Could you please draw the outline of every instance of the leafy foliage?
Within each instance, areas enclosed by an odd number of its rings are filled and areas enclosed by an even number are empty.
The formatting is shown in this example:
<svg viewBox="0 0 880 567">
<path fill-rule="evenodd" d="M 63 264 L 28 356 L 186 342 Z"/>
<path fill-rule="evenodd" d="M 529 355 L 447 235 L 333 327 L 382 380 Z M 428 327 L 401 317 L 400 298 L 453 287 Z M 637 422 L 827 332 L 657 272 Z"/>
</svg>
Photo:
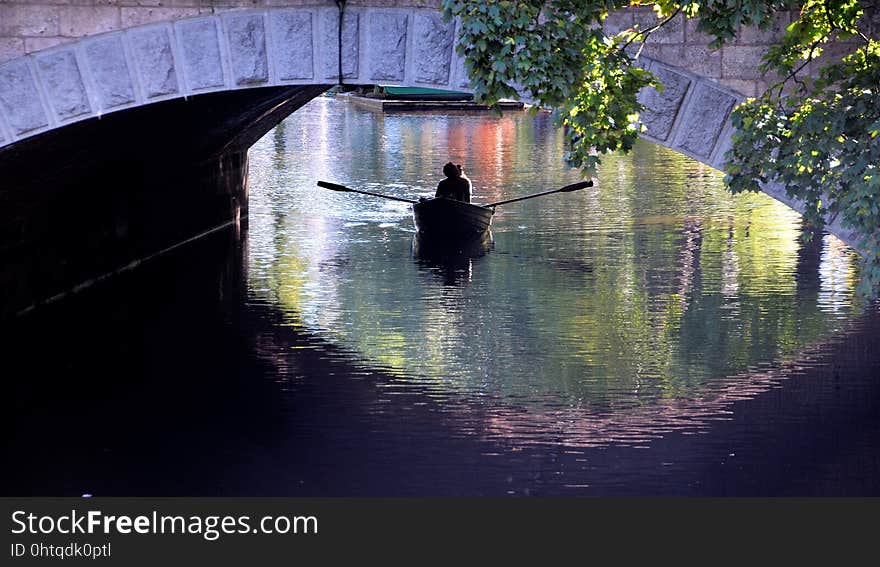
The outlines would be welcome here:
<svg viewBox="0 0 880 567">
<path fill-rule="evenodd" d="M 609 12 L 627 6 L 628 0 L 581 2 L 570 0 L 549 3 L 542 0 L 472 2 L 457 0 L 445 0 L 444 7 L 448 16 L 461 18 L 461 37 L 456 49 L 464 58 L 477 98 L 492 104 L 503 98 L 518 98 L 520 93 L 538 106 L 556 108 L 556 121 L 570 133 L 570 150 L 566 157 L 571 165 L 583 167 L 586 174 L 594 172 L 601 152 L 630 149 L 639 135 L 638 112 L 642 109 L 635 97 L 642 87 L 659 85 L 653 75 L 636 66 L 623 47 L 632 40 L 632 33 L 608 38 L 599 24 Z"/>
<path fill-rule="evenodd" d="M 463 57 L 477 97 L 491 104 L 502 98 L 524 98 L 541 107 L 553 107 L 557 124 L 565 128 L 569 140 L 568 164 L 582 168 L 585 176 L 593 175 L 603 153 L 630 150 L 643 128 L 637 116 L 644 109 L 636 97 L 640 90 L 649 87 L 663 89 L 656 76 L 637 65 L 642 44 L 650 35 L 679 13 L 696 20 L 696 30 L 714 37 L 710 47 L 720 47 L 737 36 L 742 26 L 772 27 L 777 11 L 795 9 L 793 0 L 725 0 L 705 2 L 665 0 L 562 0 L 549 2 L 536 0 L 443 0 L 446 18 L 461 18 L 461 36 L 456 48 Z M 864 238 L 859 246 L 865 261 L 862 291 L 874 294 L 880 284 L 880 174 L 878 170 L 880 119 L 880 46 L 871 36 L 859 0 L 807 0 L 798 4 L 799 13 L 780 41 L 766 52 L 761 70 L 780 79 L 760 97 L 745 101 L 731 116 L 736 130 L 725 179 L 732 192 L 757 191 L 762 183 L 781 182 L 789 195 L 805 202 L 808 225 L 818 230 L 826 220 L 840 215 L 844 226 L 855 228 Z M 606 35 L 601 27 L 610 12 L 636 4 L 652 5 L 658 16 L 656 26 Z M 841 59 L 818 59 L 829 44 L 849 46 L 851 52 Z"/>
<path fill-rule="evenodd" d="M 862 16 L 855 1 L 837 4 L 837 11 L 830 11 L 827 5 L 810 2 L 804 5 L 801 18 L 790 26 L 783 42 L 769 50 L 765 57 L 765 68 L 779 72 L 783 78 L 760 97 L 748 100 L 734 111 L 732 119 L 736 129 L 726 181 L 733 192 L 756 190 L 760 184 L 775 181 L 783 184 L 789 196 L 798 198 L 807 206 L 804 214 L 809 226 L 818 229 L 828 220 L 840 216 L 843 226 L 856 229 L 863 240 L 858 244 L 865 260 L 860 290 L 866 294 L 875 294 L 880 282 L 880 172 L 877 168 L 880 157 L 880 99 L 880 44 L 858 31 L 854 24 Z M 811 61 L 833 39 L 859 38 L 852 52 L 838 61 L 827 62 L 814 76 L 798 77 L 805 63 Z"/>
</svg>

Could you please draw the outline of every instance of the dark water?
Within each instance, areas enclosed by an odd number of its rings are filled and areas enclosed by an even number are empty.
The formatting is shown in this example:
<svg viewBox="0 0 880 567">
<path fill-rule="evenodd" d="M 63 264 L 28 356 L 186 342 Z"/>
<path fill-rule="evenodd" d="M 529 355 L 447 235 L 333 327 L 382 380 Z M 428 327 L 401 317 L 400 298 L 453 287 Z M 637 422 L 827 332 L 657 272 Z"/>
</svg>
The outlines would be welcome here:
<svg viewBox="0 0 880 567">
<path fill-rule="evenodd" d="M 279 126 L 251 150 L 249 229 L 239 239 L 224 231 L 33 314 L 6 330 L 6 398 L 9 402 L 4 494 L 428 495 L 820 495 L 874 495 L 880 493 L 880 313 L 853 294 L 858 276 L 854 254 L 832 236 L 801 244 L 798 216 L 765 196 L 730 197 L 716 171 L 661 148 L 642 143 L 631 156 L 607 158 L 593 188 L 500 207 L 487 245 L 453 257 L 432 255 L 415 241 L 408 204 L 324 191 L 314 185 L 320 179 L 409 198 L 431 193 L 447 160 L 465 163 L 478 202 L 494 201 L 579 181 L 578 173 L 561 168 L 562 140 L 544 115 L 378 115 L 354 109 L 341 99 L 318 98 Z"/>
</svg>

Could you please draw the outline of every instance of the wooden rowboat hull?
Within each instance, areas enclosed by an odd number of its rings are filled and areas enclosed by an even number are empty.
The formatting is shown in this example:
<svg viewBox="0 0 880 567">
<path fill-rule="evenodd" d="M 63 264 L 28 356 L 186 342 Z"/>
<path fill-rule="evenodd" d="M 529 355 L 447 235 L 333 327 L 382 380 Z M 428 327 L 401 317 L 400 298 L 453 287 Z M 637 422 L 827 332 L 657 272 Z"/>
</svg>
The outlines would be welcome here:
<svg viewBox="0 0 880 567">
<path fill-rule="evenodd" d="M 422 233 L 416 233 L 413 239 L 412 252 L 420 270 L 440 278 L 443 285 L 448 286 L 455 286 L 465 284 L 471 281 L 473 274 L 473 263 L 489 253 L 493 246 L 491 230 L 470 237 L 450 240 L 430 237 Z"/>
<path fill-rule="evenodd" d="M 423 233 L 416 233 L 413 239 L 412 251 L 415 259 L 431 264 L 440 264 L 461 259 L 475 258 L 486 255 L 492 248 L 494 244 L 491 231 L 487 231 L 467 238 L 460 238 L 452 240 L 430 237 Z"/>
<path fill-rule="evenodd" d="M 469 203 L 442 198 L 426 199 L 412 205 L 415 226 L 418 232 L 423 235 L 443 239 L 457 239 L 478 236 L 489 230 L 494 213 L 493 209 Z"/>
</svg>

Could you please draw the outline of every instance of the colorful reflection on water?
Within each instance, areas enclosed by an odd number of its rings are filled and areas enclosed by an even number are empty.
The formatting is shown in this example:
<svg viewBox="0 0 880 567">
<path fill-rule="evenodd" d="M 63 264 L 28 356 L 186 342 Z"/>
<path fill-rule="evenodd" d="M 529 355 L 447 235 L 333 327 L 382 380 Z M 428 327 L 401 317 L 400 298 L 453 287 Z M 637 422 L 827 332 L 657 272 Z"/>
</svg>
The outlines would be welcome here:
<svg viewBox="0 0 880 567">
<path fill-rule="evenodd" d="M 216 232 L 37 311 L 2 330 L 9 428 L 0 482 L 11 495 L 399 496 L 522 495 L 878 495 L 880 486 L 880 310 L 854 298 L 855 256 L 834 237 L 803 245 L 797 215 L 762 195 L 732 197 L 723 189 L 719 173 L 664 149 L 641 143 L 631 155 L 607 158 L 593 188 L 499 207 L 490 241 L 460 256 L 436 255 L 414 237 L 409 205 L 319 189 L 317 179 L 402 196 L 431 194 L 447 159 L 465 164 L 482 202 L 560 187 L 580 178 L 561 166 L 562 140 L 545 115 L 382 115 L 359 111 L 340 99 L 318 98 L 290 117 L 251 149 L 249 229 Z"/>
<path fill-rule="evenodd" d="M 267 302 L 285 312 L 284 323 L 342 349 L 361 364 L 395 378 L 381 387 L 388 399 L 411 388 L 427 389 L 440 405 L 479 404 L 485 412 L 479 435 L 512 439 L 521 444 L 544 443 L 590 446 L 612 443 L 639 444 L 673 430 L 701 431 L 711 421 L 726 418 L 730 402 L 767 390 L 787 375 L 782 366 L 842 329 L 860 305 L 853 292 L 857 276 L 853 252 L 831 235 L 806 245 L 799 241 L 800 216 L 765 195 L 729 196 L 719 172 L 663 148 L 641 142 L 631 155 L 606 158 L 593 188 L 502 206 L 493 222 L 491 246 L 475 254 L 451 259 L 423 257 L 415 246 L 410 207 L 403 203 L 316 188 L 317 179 L 407 198 L 432 194 L 445 161 L 463 163 L 474 184 L 474 201 L 488 202 L 555 188 L 580 180 L 579 173 L 562 167 L 563 139 L 545 114 L 474 115 L 380 114 L 359 110 L 342 98 L 319 97 L 268 134 L 251 151 L 248 285 L 253 302 Z"/>
</svg>

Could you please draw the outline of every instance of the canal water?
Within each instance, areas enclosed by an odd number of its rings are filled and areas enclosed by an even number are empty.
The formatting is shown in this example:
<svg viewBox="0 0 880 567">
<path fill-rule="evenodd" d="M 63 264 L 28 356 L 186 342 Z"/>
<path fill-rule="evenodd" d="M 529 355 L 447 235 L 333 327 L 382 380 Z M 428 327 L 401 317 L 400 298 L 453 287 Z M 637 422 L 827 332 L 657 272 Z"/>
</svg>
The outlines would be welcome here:
<svg viewBox="0 0 880 567">
<path fill-rule="evenodd" d="M 380 114 L 358 109 L 344 98 L 318 97 L 269 133 L 250 150 L 250 209 L 246 230 L 223 230 L 25 316 L 5 331 L 8 434 L 2 476 L 4 494 L 101 495 L 880 495 L 880 309 L 855 295 L 858 273 L 856 255 L 832 235 L 801 243 L 799 216 L 765 195 L 729 196 L 719 172 L 663 148 L 641 142 L 630 155 L 606 157 L 592 188 L 498 207 L 489 240 L 459 253 L 436 253 L 416 239 L 408 204 L 318 188 L 318 179 L 404 198 L 432 195 L 445 161 L 462 163 L 473 184 L 474 202 L 490 202 L 560 187 L 582 178 L 562 165 L 564 141 L 545 114 Z"/>
</svg>

